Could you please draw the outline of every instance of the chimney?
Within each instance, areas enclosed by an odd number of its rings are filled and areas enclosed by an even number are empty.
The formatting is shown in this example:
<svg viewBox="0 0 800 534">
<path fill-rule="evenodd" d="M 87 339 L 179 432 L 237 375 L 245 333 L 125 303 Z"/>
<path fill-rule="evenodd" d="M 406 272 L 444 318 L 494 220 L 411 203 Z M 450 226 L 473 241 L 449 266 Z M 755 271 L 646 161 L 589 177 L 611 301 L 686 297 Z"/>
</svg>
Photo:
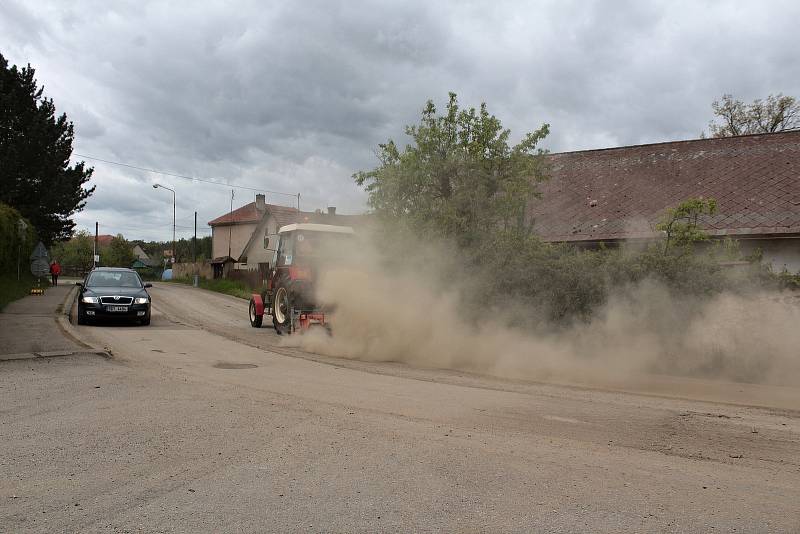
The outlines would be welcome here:
<svg viewBox="0 0 800 534">
<path fill-rule="evenodd" d="M 259 211 L 265 211 L 266 208 L 265 203 L 265 195 L 263 194 L 256 194 L 256 209 Z"/>
<path fill-rule="evenodd" d="M 328 215 L 334 216 L 336 213 L 336 207 L 330 206 L 327 209 Z"/>
</svg>

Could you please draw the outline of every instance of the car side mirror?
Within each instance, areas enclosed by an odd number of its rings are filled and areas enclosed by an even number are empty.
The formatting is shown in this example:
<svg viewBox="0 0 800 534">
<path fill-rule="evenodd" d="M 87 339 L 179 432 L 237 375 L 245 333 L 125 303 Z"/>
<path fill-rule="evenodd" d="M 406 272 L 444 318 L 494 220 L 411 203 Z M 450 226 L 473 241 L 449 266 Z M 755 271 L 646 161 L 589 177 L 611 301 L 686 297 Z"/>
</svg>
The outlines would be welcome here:
<svg viewBox="0 0 800 534">
<path fill-rule="evenodd" d="M 149 288 L 153 287 L 151 283 L 145 283 L 144 286 L 144 288 Z"/>
<path fill-rule="evenodd" d="M 83 282 L 75 282 L 75 285 L 80 287 L 82 288 L 83 286 Z"/>
</svg>

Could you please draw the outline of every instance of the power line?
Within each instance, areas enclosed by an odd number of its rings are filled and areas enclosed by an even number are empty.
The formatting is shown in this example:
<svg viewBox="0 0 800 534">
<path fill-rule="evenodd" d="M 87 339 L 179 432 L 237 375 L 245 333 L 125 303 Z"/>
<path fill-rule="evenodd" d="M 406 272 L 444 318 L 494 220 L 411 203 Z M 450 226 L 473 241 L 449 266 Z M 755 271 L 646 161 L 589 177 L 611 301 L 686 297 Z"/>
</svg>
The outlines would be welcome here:
<svg viewBox="0 0 800 534">
<path fill-rule="evenodd" d="M 229 188 L 235 188 L 259 192 L 295 197 L 299 197 L 299 193 L 289 193 L 274 191 L 248 186 L 228 184 L 211 180 L 204 179 L 163 171 L 148 168 L 130 164 L 103 159 L 92 156 L 74 153 L 75 156 L 114 165 L 130 168 L 147 172 L 169 176 Z"/>
<path fill-rule="evenodd" d="M 122 228 L 130 230 L 155 230 L 164 228 L 168 225 L 164 223 L 147 224 L 146 222 L 138 222 L 133 225 L 127 224 L 102 223 L 104 227 L 117 228 Z M 175 225 L 177 229 L 191 230 L 195 227 L 192 226 L 184 225 Z M 198 227 L 197 231 L 211 231 L 211 228 L 205 227 Z"/>
</svg>

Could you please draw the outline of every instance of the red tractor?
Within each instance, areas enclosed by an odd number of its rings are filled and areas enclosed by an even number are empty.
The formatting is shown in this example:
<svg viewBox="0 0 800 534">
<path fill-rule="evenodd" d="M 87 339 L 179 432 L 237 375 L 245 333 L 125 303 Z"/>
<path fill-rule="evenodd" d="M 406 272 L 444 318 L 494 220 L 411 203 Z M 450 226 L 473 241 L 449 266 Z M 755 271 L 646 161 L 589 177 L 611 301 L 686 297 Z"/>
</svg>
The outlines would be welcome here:
<svg viewBox="0 0 800 534">
<path fill-rule="evenodd" d="M 320 271 L 338 260 L 353 238 L 354 231 L 352 227 L 304 223 L 297 223 L 281 227 L 278 232 L 278 245 L 272 267 L 268 276 L 266 287 L 260 294 L 252 294 L 249 305 L 249 316 L 251 327 L 260 328 L 265 314 L 272 316 L 274 326 L 278 334 L 291 334 L 299 329 L 303 331 L 315 323 L 327 327 L 326 313 L 331 310 L 316 303 L 315 287 Z"/>
</svg>

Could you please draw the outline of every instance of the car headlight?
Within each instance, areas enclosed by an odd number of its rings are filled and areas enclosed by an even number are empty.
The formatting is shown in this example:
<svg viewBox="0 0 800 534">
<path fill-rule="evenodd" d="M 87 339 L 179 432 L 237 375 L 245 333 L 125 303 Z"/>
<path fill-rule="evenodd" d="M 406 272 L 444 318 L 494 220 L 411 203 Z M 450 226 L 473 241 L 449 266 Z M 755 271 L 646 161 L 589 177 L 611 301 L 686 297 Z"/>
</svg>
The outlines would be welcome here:
<svg viewBox="0 0 800 534">
<path fill-rule="evenodd" d="M 148 303 L 148 298 L 146 297 L 136 297 L 134 301 L 135 304 L 144 304 Z"/>
<path fill-rule="evenodd" d="M 82 298 L 82 302 L 85 303 L 95 304 L 99 303 L 99 301 L 98 297 L 89 296 L 85 296 L 83 297 Z"/>
</svg>

